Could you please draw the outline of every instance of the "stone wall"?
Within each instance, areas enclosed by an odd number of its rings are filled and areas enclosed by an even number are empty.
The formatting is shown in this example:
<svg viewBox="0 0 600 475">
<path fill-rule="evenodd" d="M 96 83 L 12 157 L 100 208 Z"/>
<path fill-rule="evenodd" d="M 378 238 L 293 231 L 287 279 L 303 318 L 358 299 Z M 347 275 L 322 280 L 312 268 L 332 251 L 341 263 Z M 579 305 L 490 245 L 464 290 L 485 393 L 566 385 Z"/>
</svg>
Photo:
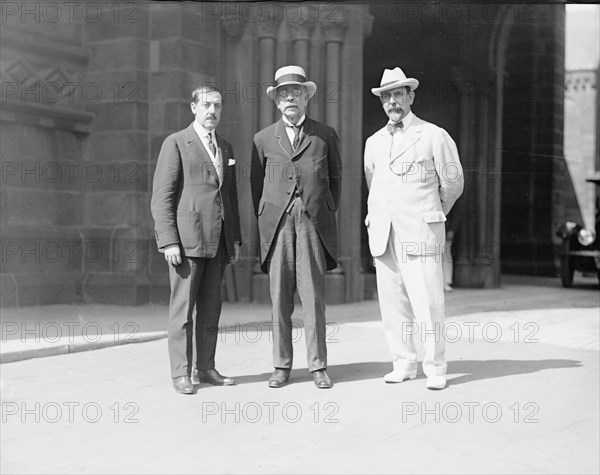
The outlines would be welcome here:
<svg viewBox="0 0 600 475">
<path fill-rule="evenodd" d="M 562 215 L 564 179 L 563 130 L 564 39 L 564 7 L 538 6 L 540 15 L 534 24 L 516 24 L 512 29 L 507 51 L 506 76 L 504 103 L 502 171 L 501 254 L 502 270 L 506 272 L 536 275 L 556 275 L 554 232 Z"/>
<path fill-rule="evenodd" d="M 149 207 L 152 177 L 160 145 L 168 134 L 189 124 L 193 118 L 189 108 L 189 92 L 194 84 L 214 80 L 219 23 L 202 21 L 202 9 L 193 4 L 179 5 L 135 3 L 108 4 L 98 3 L 45 4 L 41 2 L 11 2 L 11 9 L 2 8 L 2 236 L 2 306 L 16 306 L 65 302 L 98 302 L 136 305 L 153 301 L 165 302 L 168 297 L 167 265 L 156 250 Z"/>
</svg>

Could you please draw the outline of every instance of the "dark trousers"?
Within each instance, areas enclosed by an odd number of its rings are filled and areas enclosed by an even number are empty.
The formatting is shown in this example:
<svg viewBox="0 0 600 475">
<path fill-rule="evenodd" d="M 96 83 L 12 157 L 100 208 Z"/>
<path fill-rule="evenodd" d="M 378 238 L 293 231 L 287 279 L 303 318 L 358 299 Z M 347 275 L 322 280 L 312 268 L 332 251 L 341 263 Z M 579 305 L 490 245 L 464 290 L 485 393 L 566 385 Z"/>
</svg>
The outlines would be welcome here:
<svg viewBox="0 0 600 475">
<path fill-rule="evenodd" d="M 271 249 L 268 264 L 271 297 L 273 304 L 272 314 L 273 322 L 273 355 L 274 367 L 291 369 L 293 357 L 292 332 L 292 322 L 291 318 L 294 308 L 294 294 L 297 289 L 302 306 L 305 337 L 307 352 L 308 367 L 311 372 L 326 368 L 327 362 L 325 305 L 324 301 L 325 287 L 326 255 L 315 226 L 307 214 L 301 200 L 296 199 L 288 213 L 285 212 L 276 234 L 276 241 Z"/>
<path fill-rule="evenodd" d="M 196 258 L 182 256 L 182 263 L 177 266 L 169 266 L 169 272 L 171 291 L 168 325 L 168 346 L 171 369 L 171 377 L 190 376 L 193 364 L 194 342 L 195 338 L 196 360 L 197 369 L 202 370 L 214 369 L 218 327 L 222 304 L 221 295 L 221 285 L 227 258 L 227 253 L 223 235 L 216 256 L 212 258 Z"/>
</svg>

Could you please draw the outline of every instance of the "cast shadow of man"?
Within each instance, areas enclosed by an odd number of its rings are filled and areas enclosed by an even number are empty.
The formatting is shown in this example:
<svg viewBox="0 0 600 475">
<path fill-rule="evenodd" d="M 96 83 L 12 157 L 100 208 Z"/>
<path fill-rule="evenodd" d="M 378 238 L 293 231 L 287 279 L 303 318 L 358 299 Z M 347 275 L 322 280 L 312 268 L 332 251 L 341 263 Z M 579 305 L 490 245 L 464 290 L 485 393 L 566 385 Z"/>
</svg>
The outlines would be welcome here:
<svg viewBox="0 0 600 475">
<path fill-rule="evenodd" d="M 347 382 L 372 379 L 376 379 L 383 376 L 390 368 L 391 364 L 387 362 L 363 362 L 359 363 L 351 363 L 340 365 L 330 365 L 327 369 L 335 379 L 335 384 Z M 309 382 L 313 380 L 306 367 L 291 370 L 289 384 Z M 268 380 L 272 373 L 263 373 L 256 375 L 251 375 L 235 376 L 236 384 L 244 384 L 269 381 Z"/>
<path fill-rule="evenodd" d="M 578 368 L 582 366 L 581 361 L 562 359 L 523 360 L 501 359 L 499 360 L 461 360 L 448 362 L 448 386 L 457 385 L 475 381 L 524 374 L 529 374 L 545 370 L 555 369 Z M 390 362 L 360 362 L 329 366 L 328 370 L 337 384 L 365 380 L 381 378 L 393 368 Z M 263 381 L 267 381 L 272 373 L 265 373 L 257 375 L 237 376 L 236 380 L 238 384 L 253 383 Z M 309 381 L 312 379 L 305 368 L 292 370 L 290 384 Z M 419 368 L 419 377 L 423 377 L 421 368 Z M 461 374 L 457 377 L 453 377 L 454 374 Z"/>
<path fill-rule="evenodd" d="M 579 368 L 583 366 L 580 361 L 564 359 L 519 360 L 503 359 L 498 360 L 468 360 L 450 361 L 448 364 L 448 376 L 455 374 L 460 374 L 462 375 L 454 378 L 448 378 L 448 385 L 458 385 L 478 380 L 482 380 L 524 374 L 529 374 L 545 370 L 554 369 Z"/>
</svg>

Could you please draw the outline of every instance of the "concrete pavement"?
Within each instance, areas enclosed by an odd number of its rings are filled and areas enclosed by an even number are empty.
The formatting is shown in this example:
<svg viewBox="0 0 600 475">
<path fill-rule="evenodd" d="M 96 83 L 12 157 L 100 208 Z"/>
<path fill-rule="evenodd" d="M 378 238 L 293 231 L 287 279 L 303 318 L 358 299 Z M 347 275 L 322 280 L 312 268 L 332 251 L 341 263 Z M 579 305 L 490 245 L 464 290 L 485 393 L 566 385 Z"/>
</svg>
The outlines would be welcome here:
<svg viewBox="0 0 600 475">
<path fill-rule="evenodd" d="M 445 391 L 427 391 L 422 373 L 416 380 L 391 385 L 383 383 L 381 376 L 391 368 L 376 301 L 328 307 L 329 372 L 336 385 L 330 390 L 316 390 L 308 373 L 301 326 L 295 332 L 295 367 L 290 385 L 276 391 L 265 384 L 272 368 L 267 306 L 226 304 L 217 356 L 218 369 L 237 379 L 236 387 L 213 387 L 203 383 L 193 397 L 176 394 L 169 383 L 166 339 L 52 357 L 23 360 L 1 365 L 2 434 L 1 473 L 598 473 L 599 418 L 598 293 L 591 284 L 564 290 L 549 281 L 527 282 L 514 279 L 498 290 L 456 290 L 447 296 L 448 316 L 446 330 L 449 384 Z M 110 336 L 111 324 L 138 323 L 139 335 L 163 329 L 165 309 L 157 306 L 155 320 L 147 318 L 150 308 L 124 309 L 79 308 L 80 323 L 95 322 Z M 50 322 L 61 323 L 57 308 L 45 310 Z"/>
<path fill-rule="evenodd" d="M 7 363 L 36 357 L 51 356 L 166 338 L 167 306 L 149 305 L 134 307 L 111 305 L 66 305 L 8 308 L 0 310 L 0 363 Z M 555 308 L 597 308 L 600 304 L 596 278 L 579 277 L 573 289 L 561 289 L 558 279 L 505 276 L 500 289 L 458 289 L 446 295 L 447 317 L 469 314 Z M 250 303 L 225 303 L 221 319 L 223 331 L 251 330 L 254 325 L 266 329 L 270 321 L 270 310 L 268 306 Z M 332 327 L 339 323 L 353 321 L 376 321 L 380 318 L 376 300 L 372 300 L 353 304 L 330 306 L 328 310 L 328 320 Z M 579 342 L 578 332 L 569 338 Z M 581 331 L 586 332 L 587 328 L 585 323 Z M 296 320 L 301 327 L 301 318 Z"/>
</svg>

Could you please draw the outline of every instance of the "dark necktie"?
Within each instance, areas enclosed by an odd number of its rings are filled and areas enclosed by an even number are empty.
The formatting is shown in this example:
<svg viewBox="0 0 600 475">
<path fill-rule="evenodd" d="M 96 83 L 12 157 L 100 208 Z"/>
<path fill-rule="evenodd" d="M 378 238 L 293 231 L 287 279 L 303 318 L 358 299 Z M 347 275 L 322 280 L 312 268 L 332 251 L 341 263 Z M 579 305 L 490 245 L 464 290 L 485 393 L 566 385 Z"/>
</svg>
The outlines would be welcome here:
<svg viewBox="0 0 600 475">
<path fill-rule="evenodd" d="M 388 123 L 387 127 L 389 132 L 389 133 L 393 135 L 396 130 L 403 130 L 403 122 L 401 121 L 394 123 Z"/>
<path fill-rule="evenodd" d="M 292 125 L 294 132 L 293 149 L 296 150 L 299 144 L 300 134 L 301 127 L 294 125 Z"/>
<path fill-rule="evenodd" d="M 208 138 L 209 142 L 208 143 L 210 149 L 213 155 L 216 157 L 216 147 L 212 139 L 212 133 L 209 133 Z"/>
</svg>

